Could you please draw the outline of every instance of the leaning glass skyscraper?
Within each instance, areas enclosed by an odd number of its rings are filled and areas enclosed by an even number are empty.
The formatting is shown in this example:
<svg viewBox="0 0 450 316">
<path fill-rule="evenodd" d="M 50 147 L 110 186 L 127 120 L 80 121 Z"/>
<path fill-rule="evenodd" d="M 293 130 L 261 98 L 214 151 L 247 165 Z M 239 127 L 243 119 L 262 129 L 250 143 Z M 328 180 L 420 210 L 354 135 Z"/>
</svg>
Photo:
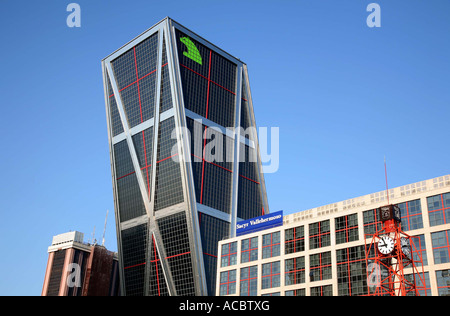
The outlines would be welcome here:
<svg viewBox="0 0 450 316">
<path fill-rule="evenodd" d="M 237 221 L 254 217 L 269 212 L 267 201 L 246 64 L 217 47 L 169 18 L 165 19 L 102 60 L 103 73 L 119 257 L 121 292 L 125 295 L 215 295 L 218 241 L 234 235 Z"/>
</svg>

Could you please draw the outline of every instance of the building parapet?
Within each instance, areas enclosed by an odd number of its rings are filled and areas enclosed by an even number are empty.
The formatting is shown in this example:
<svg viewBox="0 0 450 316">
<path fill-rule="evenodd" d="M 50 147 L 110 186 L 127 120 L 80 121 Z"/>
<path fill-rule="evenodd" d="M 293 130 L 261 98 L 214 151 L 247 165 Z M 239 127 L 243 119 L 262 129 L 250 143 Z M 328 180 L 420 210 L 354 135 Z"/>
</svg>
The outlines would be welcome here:
<svg viewBox="0 0 450 316">
<path fill-rule="evenodd" d="M 285 215 L 283 220 L 285 224 L 292 222 L 302 221 L 310 219 L 329 215 L 335 213 L 363 207 L 369 209 L 379 207 L 381 202 L 387 204 L 388 199 L 387 198 L 386 190 L 361 196 L 349 199 L 339 202 L 330 204 L 291 214 Z M 407 196 L 413 197 L 419 194 L 429 191 L 450 186 L 450 174 L 442 176 L 390 189 L 389 190 L 389 201 L 395 203 L 395 200 Z"/>
</svg>

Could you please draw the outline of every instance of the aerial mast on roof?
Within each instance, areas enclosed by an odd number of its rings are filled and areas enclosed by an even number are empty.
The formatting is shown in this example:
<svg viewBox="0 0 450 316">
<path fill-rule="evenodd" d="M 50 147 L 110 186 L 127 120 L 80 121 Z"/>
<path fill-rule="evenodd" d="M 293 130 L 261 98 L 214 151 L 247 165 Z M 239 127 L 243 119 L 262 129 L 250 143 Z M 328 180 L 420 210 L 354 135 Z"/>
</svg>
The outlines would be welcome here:
<svg viewBox="0 0 450 316">
<path fill-rule="evenodd" d="M 423 267 L 422 252 L 415 246 L 421 244 L 420 236 L 410 236 L 402 230 L 401 219 L 402 219 L 400 206 L 394 204 L 390 204 L 387 177 L 386 158 L 384 162 L 386 184 L 387 204 L 374 210 L 374 218 L 377 223 L 375 227 L 376 231 L 372 233 L 365 233 L 366 252 L 367 292 L 369 296 L 405 296 L 410 295 L 419 296 L 419 291 L 425 289 L 425 276 Z M 413 270 L 411 275 L 406 274 L 407 269 Z"/>
<path fill-rule="evenodd" d="M 105 221 L 103 234 L 102 241 L 102 246 L 104 246 L 105 242 L 105 236 L 107 221 L 108 214 L 109 210 L 107 210 Z"/>
<path fill-rule="evenodd" d="M 94 245 L 95 245 L 97 241 L 96 242 L 95 235 L 95 227 L 96 229 L 95 225 L 92 233 L 92 239 L 91 243 Z"/>
</svg>

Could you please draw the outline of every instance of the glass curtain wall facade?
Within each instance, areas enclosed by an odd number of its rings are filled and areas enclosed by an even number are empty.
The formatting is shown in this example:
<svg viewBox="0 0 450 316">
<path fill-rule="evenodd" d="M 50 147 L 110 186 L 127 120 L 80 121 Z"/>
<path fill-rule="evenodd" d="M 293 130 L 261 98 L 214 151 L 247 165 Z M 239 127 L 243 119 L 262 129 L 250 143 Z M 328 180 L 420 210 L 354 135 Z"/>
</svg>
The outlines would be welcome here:
<svg viewBox="0 0 450 316">
<path fill-rule="evenodd" d="M 236 221 L 255 217 L 269 212 L 267 202 L 246 65 L 169 18 L 166 18 L 112 54 L 102 60 L 118 244 L 121 284 L 121 290 L 124 295 L 215 295 L 218 240 L 236 235 L 234 229 Z"/>
</svg>

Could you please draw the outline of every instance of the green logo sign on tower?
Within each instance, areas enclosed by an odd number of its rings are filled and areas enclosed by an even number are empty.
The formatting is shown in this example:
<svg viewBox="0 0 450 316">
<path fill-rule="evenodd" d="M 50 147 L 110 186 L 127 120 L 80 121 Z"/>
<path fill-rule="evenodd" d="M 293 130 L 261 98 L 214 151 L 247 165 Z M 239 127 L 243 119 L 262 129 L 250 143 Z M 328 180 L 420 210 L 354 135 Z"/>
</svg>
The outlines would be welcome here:
<svg viewBox="0 0 450 316">
<path fill-rule="evenodd" d="M 187 37 L 182 37 L 180 39 L 183 44 L 185 44 L 188 50 L 187 52 L 185 51 L 184 50 L 183 55 L 200 64 L 201 66 L 202 64 L 202 58 L 197 48 L 193 42 Z"/>
</svg>

